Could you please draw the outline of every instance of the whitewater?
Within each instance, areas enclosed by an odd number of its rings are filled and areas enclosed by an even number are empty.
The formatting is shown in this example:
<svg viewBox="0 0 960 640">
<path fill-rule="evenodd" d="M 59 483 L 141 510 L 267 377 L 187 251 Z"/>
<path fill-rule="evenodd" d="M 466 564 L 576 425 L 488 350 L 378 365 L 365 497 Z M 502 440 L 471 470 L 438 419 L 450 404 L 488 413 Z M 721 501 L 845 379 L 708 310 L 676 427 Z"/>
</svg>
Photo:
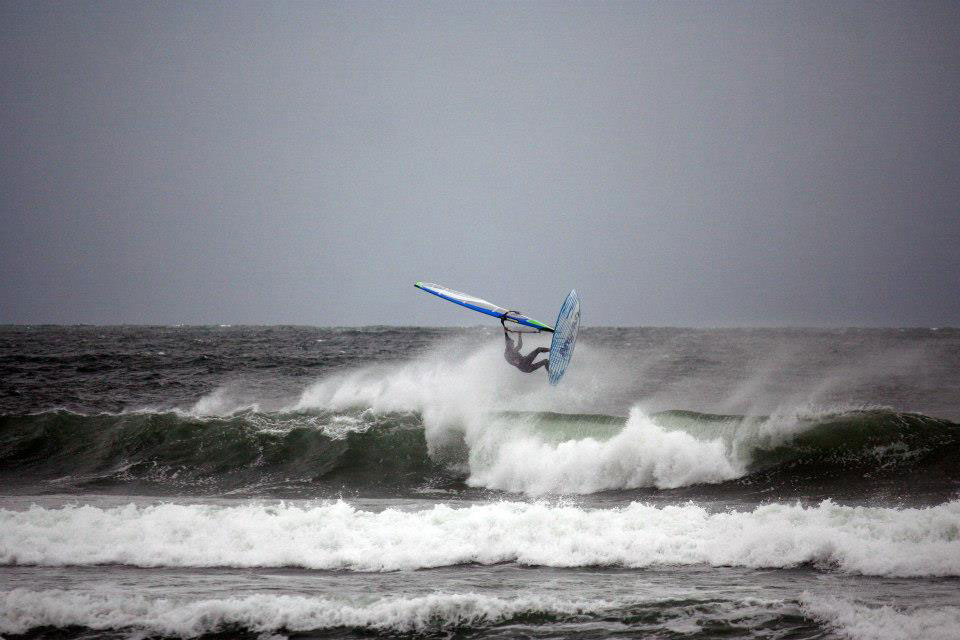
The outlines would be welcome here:
<svg viewBox="0 0 960 640">
<path fill-rule="evenodd" d="M 480 329 L 252 327 L 12 327 L 0 329 L 0 635 L 18 637 L 144 636 L 197 638 L 224 633 L 337 637 L 355 634 L 606 637 L 614 635 L 666 637 L 945 638 L 960 635 L 960 604 L 955 587 L 960 571 L 960 332 L 953 330 L 768 330 L 586 329 L 564 384 L 554 388 L 505 366 L 497 333 Z"/>
<path fill-rule="evenodd" d="M 797 505 L 766 505 L 753 510 L 711 513 L 694 504 L 658 508 L 634 502 L 620 508 L 594 509 L 537 503 L 500 502 L 456 508 L 441 504 L 414 511 L 392 508 L 370 512 L 339 501 L 321 506 L 278 504 L 229 507 L 169 504 L 99 508 L 88 505 L 0 511 L 0 563 L 14 565 L 74 566 L 112 564 L 146 567 L 299 567 L 307 569 L 370 571 L 408 570 L 476 563 L 488 565 L 510 562 L 528 566 L 568 567 L 601 566 L 639 568 L 652 566 L 701 564 L 758 568 L 794 567 L 810 563 L 868 576 L 960 576 L 960 501 L 922 509 L 893 509 L 839 506 L 829 501 L 807 508 Z"/>
</svg>

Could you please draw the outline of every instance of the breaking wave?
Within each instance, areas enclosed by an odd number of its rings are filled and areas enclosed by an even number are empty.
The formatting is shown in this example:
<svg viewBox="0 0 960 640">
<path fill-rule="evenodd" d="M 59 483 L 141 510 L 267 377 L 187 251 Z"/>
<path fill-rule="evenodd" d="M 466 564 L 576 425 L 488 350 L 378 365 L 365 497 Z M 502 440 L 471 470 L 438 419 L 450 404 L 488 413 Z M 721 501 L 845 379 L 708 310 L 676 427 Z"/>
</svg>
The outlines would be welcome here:
<svg viewBox="0 0 960 640">
<path fill-rule="evenodd" d="M 739 483 L 741 488 L 865 485 L 881 477 L 909 477 L 934 491 L 951 492 L 959 477 L 954 461 L 960 452 L 960 426 L 945 420 L 882 409 L 783 412 L 767 417 L 713 415 L 679 410 L 648 414 L 637 404 L 625 416 L 587 415 L 608 382 L 592 349 L 577 351 L 582 366 L 572 370 L 570 384 L 555 388 L 503 367 L 497 347 L 489 346 L 455 353 L 432 353 L 404 363 L 367 367 L 325 377 L 271 410 L 255 398 L 226 388 L 217 389 L 186 407 L 82 415 L 64 410 L 0 416 L 0 477 L 7 486 L 42 492 L 74 491 L 312 496 L 404 494 L 426 490 L 498 490 L 532 495 L 577 494 L 631 490 L 668 490 Z"/>
<path fill-rule="evenodd" d="M 458 508 L 442 505 L 416 511 L 393 509 L 365 511 L 341 501 L 324 504 L 227 506 L 167 504 L 116 507 L 70 506 L 54 509 L 0 510 L 0 564 L 62 566 L 117 564 L 145 567 L 299 567 L 309 569 L 368 571 L 408 570 L 476 563 L 484 565 L 509 562 L 533 566 L 570 567 L 605 566 L 637 568 L 664 565 L 700 565 L 777 568 L 810 564 L 855 574 L 893 576 L 960 576 L 960 501 L 916 509 L 842 506 L 827 500 L 814 507 L 773 504 L 746 511 L 711 512 L 695 504 L 660 507 L 635 502 L 621 508 L 597 509 L 536 503 L 500 502 Z"/>
<path fill-rule="evenodd" d="M 653 637 L 697 634 L 702 631 L 740 635 L 753 625 L 781 635 L 801 633 L 819 635 L 822 625 L 795 600 L 723 599 L 687 597 L 643 600 L 603 599 L 571 599 L 542 594 L 523 594 L 507 598 L 469 592 L 405 597 L 396 596 L 344 601 L 335 598 L 264 594 L 194 600 L 162 599 L 99 591 L 91 593 L 57 590 L 38 591 L 18 589 L 0 593 L 0 633 L 27 634 L 56 629 L 56 637 L 88 637 L 89 632 L 115 631 L 134 636 L 194 638 L 199 637 L 272 637 L 271 633 L 296 634 L 307 633 L 363 635 L 430 637 L 480 633 L 487 629 L 514 637 L 538 636 L 549 630 L 551 636 L 594 635 L 615 621 L 617 631 Z"/>
<path fill-rule="evenodd" d="M 940 640 L 954 639 L 960 629 L 960 608 L 868 606 L 841 598 L 805 593 L 797 600 L 727 600 L 690 598 L 625 601 L 619 599 L 579 600 L 529 594 L 506 598 L 470 592 L 344 601 L 327 597 L 263 594 L 189 600 L 145 597 L 116 592 L 14 589 L 0 593 L 0 633 L 21 635 L 57 629 L 56 637 L 89 637 L 89 632 L 121 632 L 125 635 L 186 638 L 211 637 L 264 637 L 268 634 L 341 631 L 426 637 L 501 628 L 515 637 L 553 628 L 556 635 L 573 635 L 577 630 L 590 631 L 615 619 L 618 629 L 645 636 L 699 635 L 704 631 L 740 635 L 746 628 L 760 627 L 779 636 L 821 637 L 826 630 L 854 640 L 908 640 L 919 637 Z"/>
<path fill-rule="evenodd" d="M 346 491 L 361 494 L 475 487 L 536 495 L 585 494 L 613 490 L 682 488 L 732 482 L 751 487 L 816 484 L 868 483 L 885 478 L 920 478 L 947 491 L 958 479 L 954 462 L 960 450 L 960 429 L 953 423 L 920 415 L 874 410 L 808 416 L 740 417 L 676 411 L 648 415 L 636 408 L 626 417 L 530 412 L 477 413 L 427 418 L 423 413 L 344 408 L 267 413 L 246 410 L 226 416 L 197 416 L 178 412 L 83 415 L 61 411 L 22 416 L 0 416 L 0 476 L 8 487 L 48 491 L 138 490 L 149 493 L 182 492 L 207 495 L 240 492 L 251 495 L 332 496 Z"/>
<path fill-rule="evenodd" d="M 576 603 L 548 597 L 506 599 L 476 594 L 441 594 L 408 598 L 387 598 L 364 604 L 352 604 L 331 599 L 286 595 L 259 595 L 187 602 L 164 599 L 99 594 L 93 595 L 54 590 L 44 591 L 13 590 L 0 594 L 0 632 L 21 634 L 39 627 L 82 627 L 95 630 L 137 629 L 161 636 L 194 637 L 234 629 L 256 632 L 285 631 L 308 631 L 342 628 L 392 632 L 433 632 L 507 622 L 512 619 L 537 617 L 549 620 L 559 620 L 592 610 L 602 610 L 608 604 L 603 602 Z"/>
</svg>

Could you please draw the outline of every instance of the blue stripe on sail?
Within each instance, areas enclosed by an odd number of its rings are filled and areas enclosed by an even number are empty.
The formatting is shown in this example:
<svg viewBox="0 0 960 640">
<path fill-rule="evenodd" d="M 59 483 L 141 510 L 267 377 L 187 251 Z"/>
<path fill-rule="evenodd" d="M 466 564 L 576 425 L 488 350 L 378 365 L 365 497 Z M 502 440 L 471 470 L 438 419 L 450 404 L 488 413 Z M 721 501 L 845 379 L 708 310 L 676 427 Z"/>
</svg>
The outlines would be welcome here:
<svg viewBox="0 0 960 640">
<path fill-rule="evenodd" d="M 489 309 L 483 308 L 443 294 L 438 291 L 416 282 L 415 287 L 441 298 L 472 310 L 497 318 L 505 318 L 516 323 L 533 328 L 553 331 L 549 326 L 538 323 L 532 322 L 523 317 L 496 312 Z"/>
</svg>

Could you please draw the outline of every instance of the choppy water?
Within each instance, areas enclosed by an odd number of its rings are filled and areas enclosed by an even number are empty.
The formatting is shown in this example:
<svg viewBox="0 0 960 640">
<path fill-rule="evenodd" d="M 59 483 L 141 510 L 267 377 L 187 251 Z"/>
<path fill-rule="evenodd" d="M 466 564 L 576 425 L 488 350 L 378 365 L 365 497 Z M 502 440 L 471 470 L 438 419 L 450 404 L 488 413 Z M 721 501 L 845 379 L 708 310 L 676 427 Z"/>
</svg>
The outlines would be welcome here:
<svg viewBox="0 0 960 640">
<path fill-rule="evenodd" d="M 760 330 L 584 329 L 570 373 L 559 387 L 548 387 L 543 375 L 523 375 L 503 363 L 499 334 L 487 329 L 230 327 L 6 327 L 0 338 L 0 635 L 37 637 L 343 637 L 409 634 L 465 637 L 866 638 L 960 638 L 960 330 Z"/>
</svg>

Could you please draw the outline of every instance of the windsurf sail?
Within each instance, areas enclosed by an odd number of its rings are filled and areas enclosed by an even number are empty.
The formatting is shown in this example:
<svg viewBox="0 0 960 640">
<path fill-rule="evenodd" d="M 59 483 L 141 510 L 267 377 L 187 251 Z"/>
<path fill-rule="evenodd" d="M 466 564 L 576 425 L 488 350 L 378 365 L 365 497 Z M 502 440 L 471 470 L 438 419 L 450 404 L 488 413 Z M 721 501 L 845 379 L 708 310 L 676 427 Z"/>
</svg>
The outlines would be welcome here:
<svg viewBox="0 0 960 640">
<path fill-rule="evenodd" d="M 418 282 L 414 283 L 417 288 L 454 303 L 475 311 L 507 321 L 542 331 L 551 332 L 555 330 L 550 326 L 519 313 L 499 306 L 477 297 L 432 283 Z"/>
<path fill-rule="evenodd" d="M 549 371 L 548 378 L 551 385 L 556 385 L 563 376 L 572 358 L 580 323 L 580 300 L 576 291 L 572 290 L 568 295 L 559 312 L 551 342 L 549 358 Z"/>
</svg>

